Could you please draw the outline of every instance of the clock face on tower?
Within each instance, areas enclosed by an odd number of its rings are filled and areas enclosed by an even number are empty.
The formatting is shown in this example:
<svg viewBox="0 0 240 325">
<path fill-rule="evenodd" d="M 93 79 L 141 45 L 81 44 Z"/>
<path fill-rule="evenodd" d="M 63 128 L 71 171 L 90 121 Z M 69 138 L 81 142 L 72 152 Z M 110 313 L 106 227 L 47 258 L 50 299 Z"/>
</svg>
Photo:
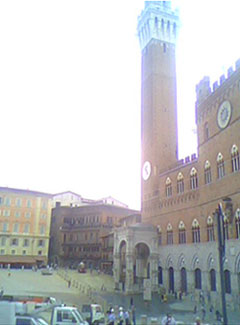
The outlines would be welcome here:
<svg viewBox="0 0 240 325">
<path fill-rule="evenodd" d="M 142 174 L 143 180 L 147 181 L 145 180 L 149 179 L 151 172 L 151 165 L 149 161 L 145 161 L 144 165 L 143 163 Z"/>
<path fill-rule="evenodd" d="M 229 124 L 231 117 L 232 110 L 231 105 L 229 101 L 224 101 L 219 107 L 217 115 L 217 121 L 219 128 L 224 129 Z"/>
</svg>

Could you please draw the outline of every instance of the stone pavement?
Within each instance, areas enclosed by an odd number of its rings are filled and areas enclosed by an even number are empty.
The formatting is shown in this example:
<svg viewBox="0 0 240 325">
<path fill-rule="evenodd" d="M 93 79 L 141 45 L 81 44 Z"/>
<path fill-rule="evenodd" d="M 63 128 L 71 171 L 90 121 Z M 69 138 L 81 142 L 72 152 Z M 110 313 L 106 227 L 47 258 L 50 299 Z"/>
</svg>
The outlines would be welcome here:
<svg viewBox="0 0 240 325">
<path fill-rule="evenodd" d="M 195 303 L 191 299 L 190 295 L 186 297 L 181 301 L 176 299 L 172 296 L 168 296 L 168 303 L 161 302 L 158 294 L 152 294 L 152 301 L 148 303 L 144 302 L 142 294 L 134 295 L 127 295 L 119 291 L 114 291 L 114 283 L 112 277 L 104 274 L 97 274 L 97 272 L 83 274 L 79 274 L 76 270 L 67 270 L 61 269 L 57 271 L 51 276 L 43 276 L 40 271 L 34 272 L 30 270 L 11 270 L 11 277 L 8 276 L 8 271 L 0 269 L 0 286 L 3 286 L 5 294 L 40 295 L 53 296 L 67 304 L 73 304 L 79 307 L 84 303 L 96 302 L 102 304 L 105 310 L 111 305 L 117 310 L 120 305 L 129 309 L 131 297 L 136 308 L 137 324 L 140 324 L 141 315 L 147 315 L 149 325 L 152 317 L 156 318 L 157 324 L 161 324 L 161 319 L 167 312 L 171 312 L 179 324 L 193 324 L 197 315 L 201 317 L 201 313 L 200 304 L 197 304 L 197 314 L 193 313 Z M 240 325 L 240 312 L 228 310 L 228 325 Z M 211 313 L 207 310 L 204 324 L 217 324 L 215 317 L 215 312 Z M 69 288 L 69 279 L 71 283 Z"/>
</svg>

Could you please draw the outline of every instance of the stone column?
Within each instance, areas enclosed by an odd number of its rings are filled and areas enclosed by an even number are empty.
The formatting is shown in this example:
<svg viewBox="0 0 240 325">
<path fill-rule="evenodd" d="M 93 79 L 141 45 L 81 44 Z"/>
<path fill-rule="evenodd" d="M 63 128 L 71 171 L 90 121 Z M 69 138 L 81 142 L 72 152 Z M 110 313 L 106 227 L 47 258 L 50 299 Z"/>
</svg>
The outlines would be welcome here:
<svg viewBox="0 0 240 325">
<path fill-rule="evenodd" d="M 188 292 L 190 293 L 194 293 L 195 291 L 195 286 L 194 271 L 190 270 L 186 270 L 187 272 L 187 284 Z"/>
<path fill-rule="evenodd" d="M 114 277 L 115 289 L 119 290 L 120 276 L 120 255 L 119 253 L 115 253 L 114 256 L 114 262 L 113 269 Z"/>
<path fill-rule="evenodd" d="M 210 292 L 210 285 L 209 276 L 209 272 L 207 271 L 202 271 L 202 289 L 204 292 L 205 295 L 209 290 Z M 206 298 L 206 295 L 205 296 Z"/>
<path fill-rule="evenodd" d="M 181 289 L 181 277 L 180 270 L 176 269 L 174 271 L 174 288 L 175 292 L 179 292 Z"/>
<path fill-rule="evenodd" d="M 152 291 L 155 291 L 155 293 L 158 289 L 158 255 L 156 254 L 151 254 L 150 257 L 150 271 L 151 285 Z"/>
<path fill-rule="evenodd" d="M 126 285 L 125 289 L 127 293 L 129 293 L 133 292 L 133 281 L 134 283 L 133 274 L 133 254 L 129 254 L 129 252 L 126 256 L 126 281 L 125 285 Z"/>
</svg>

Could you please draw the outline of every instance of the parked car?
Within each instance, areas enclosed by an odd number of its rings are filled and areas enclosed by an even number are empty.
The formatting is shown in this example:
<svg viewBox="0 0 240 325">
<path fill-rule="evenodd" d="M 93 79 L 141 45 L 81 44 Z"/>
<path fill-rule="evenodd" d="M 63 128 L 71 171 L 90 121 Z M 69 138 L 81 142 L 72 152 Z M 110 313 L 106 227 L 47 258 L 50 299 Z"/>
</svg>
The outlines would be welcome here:
<svg viewBox="0 0 240 325">
<path fill-rule="evenodd" d="M 41 272 L 42 275 L 52 275 L 53 273 L 52 267 L 51 269 L 50 267 L 48 268 L 42 269 Z"/>
<path fill-rule="evenodd" d="M 101 305 L 97 304 L 85 304 L 83 305 L 82 306 L 81 313 L 86 321 L 90 324 L 88 325 L 96 325 L 105 324 L 105 316 Z"/>
</svg>

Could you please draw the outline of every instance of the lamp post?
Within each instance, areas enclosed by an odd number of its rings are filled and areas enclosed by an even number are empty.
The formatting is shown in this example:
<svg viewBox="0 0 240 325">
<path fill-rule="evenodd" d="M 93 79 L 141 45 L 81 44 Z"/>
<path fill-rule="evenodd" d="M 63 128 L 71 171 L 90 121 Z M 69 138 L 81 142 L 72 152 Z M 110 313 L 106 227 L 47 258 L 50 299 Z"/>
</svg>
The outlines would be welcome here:
<svg viewBox="0 0 240 325">
<path fill-rule="evenodd" d="M 225 283 L 223 266 L 225 255 L 225 240 L 224 235 L 223 222 L 224 216 L 223 216 L 221 204 L 219 204 L 217 210 L 216 208 L 215 217 L 217 221 L 218 240 L 219 260 L 220 281 L 221 285 L 221 293 L 222 307 L 223 321 L 224 325 L 228 325 L 227 314 L 226 306 L 225 291 Z"/>
</svg>

